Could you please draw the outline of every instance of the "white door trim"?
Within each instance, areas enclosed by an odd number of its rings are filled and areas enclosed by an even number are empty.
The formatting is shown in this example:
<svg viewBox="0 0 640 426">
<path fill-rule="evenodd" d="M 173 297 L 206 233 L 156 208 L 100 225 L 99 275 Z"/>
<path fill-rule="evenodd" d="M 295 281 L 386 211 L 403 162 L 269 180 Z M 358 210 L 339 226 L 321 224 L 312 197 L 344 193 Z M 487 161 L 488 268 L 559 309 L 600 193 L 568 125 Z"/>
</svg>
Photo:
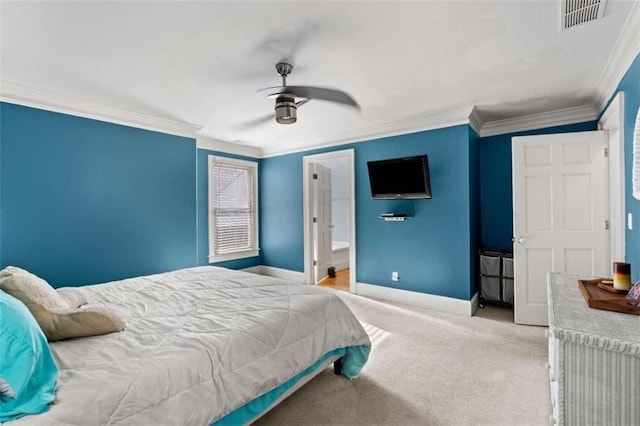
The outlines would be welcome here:
<svg viewBox="0 0 640 426">
<path fill-rule="evenodd" d="M 616 261 L 621 262 L 625 260 L 625 187 L 624 178 L 625 174 L 624 161 L 624 114 L 624 93 L 619 91 L 603 114 L 598 123 L 599 129 L 608 131 L 609 167 L 609 194 L 610 246 L 610 254 L 609 265 Z"/>
<path fill-rule="evenodd" d="M 304 266 L 305 282 L 308 284 L 315 284 L 315 274 L 313 264 L 313 211 L 312 207 L 313 181 L 312 177 L 313 169 L 313 163 L 329 160 L 338 159 L 346 159 L 348 163 L 349 231 L 349 268 L 350 272 L 349 287 L 351 293 L 355 293 L 356 277 L 356 249 L 355 226 L 355 158 L 354 149 L 348 149 L 312 155 L 303 156 L 303 206 L 304 228 Z"/>
</svg>

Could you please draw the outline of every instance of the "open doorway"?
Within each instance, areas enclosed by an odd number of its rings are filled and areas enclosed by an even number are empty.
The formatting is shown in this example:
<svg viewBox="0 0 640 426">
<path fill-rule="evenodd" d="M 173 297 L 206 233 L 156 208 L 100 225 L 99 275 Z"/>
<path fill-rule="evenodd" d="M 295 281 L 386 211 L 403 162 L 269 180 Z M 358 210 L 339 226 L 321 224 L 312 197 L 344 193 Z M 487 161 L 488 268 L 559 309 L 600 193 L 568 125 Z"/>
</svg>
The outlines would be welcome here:
<svg viewBox="0 0 640 426">
<path fill-rule="evenodd" d="M 348 291 L 355 293 L 356 264 L 355 229 L 355 195 L 354 150 L 350 149 L 303 157 L 304 213 L 304 258 L 306 283 L 316 284 L 327 276 L 331 267 L 338 280 L 348 277 Z M 329 173 L 330 190 L 327 196 L 325 173 Z M 329 269 L 325 267 L 329 255 Z M 330 224 L 325 224 L 328 214 Z"/>
</svg>

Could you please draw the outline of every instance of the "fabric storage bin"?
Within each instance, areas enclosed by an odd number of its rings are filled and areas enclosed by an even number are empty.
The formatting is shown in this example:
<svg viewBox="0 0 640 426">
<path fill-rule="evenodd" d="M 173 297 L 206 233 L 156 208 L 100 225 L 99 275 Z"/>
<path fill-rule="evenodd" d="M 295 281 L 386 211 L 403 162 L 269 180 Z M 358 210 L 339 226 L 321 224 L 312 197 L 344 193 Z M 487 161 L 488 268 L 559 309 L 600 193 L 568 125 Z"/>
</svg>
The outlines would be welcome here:
<svg viewBox="0 0 640 426">
<path fill-rule="evenodd" d="M 500 277 L 481 276 L 481 290 L 480 294 L 483 299 L 489 301 L 500 301 L 500 297 L 501 293 L 500 288 Z"/>
<path fill-rule="evenodd" d="M 500 254 L 498 253 L 487 252 L 480 255 L 480 271 L 481 275 L 485 276 L 492 276 L 499 277 L 501 268 L 500 261 Z"/>
<path fill-rule="evenodd" d="M 502 288 L 503 302 L 510 304 L 514 304 L 514 267 L 513 258 L 510 256 L 504 256 L 502 259 Z"/>
<path fill-rule="evenodd" d="M 514 302 L 514 280 L 511 278 L 502 278 L 502 301 L 512 305 Z"/>
<path fill-rule="evenodd" d="M 510 256 L 505 256 L 502 258 L 503 262 L 503 277 L 513 279 L 514 277 L 514 269 L 513 258 Z"/>
</svg>

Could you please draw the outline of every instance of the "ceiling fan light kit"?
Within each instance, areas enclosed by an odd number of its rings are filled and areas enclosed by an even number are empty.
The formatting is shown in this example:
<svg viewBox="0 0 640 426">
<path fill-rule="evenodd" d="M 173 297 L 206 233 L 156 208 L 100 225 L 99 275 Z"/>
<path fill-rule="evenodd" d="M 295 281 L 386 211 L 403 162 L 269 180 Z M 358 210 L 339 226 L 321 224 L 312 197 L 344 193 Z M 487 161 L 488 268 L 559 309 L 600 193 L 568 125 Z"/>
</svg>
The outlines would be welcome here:
<svg viewBox="0 0 640 426">
<path fill-rule="evenodd" d="M 297 120 L 297 106 L 294 97 L 285 95 L 279 95 L 276 100 L 275 107 L 276 121 L 281 124 L 294 124 Z"/>
</svg>

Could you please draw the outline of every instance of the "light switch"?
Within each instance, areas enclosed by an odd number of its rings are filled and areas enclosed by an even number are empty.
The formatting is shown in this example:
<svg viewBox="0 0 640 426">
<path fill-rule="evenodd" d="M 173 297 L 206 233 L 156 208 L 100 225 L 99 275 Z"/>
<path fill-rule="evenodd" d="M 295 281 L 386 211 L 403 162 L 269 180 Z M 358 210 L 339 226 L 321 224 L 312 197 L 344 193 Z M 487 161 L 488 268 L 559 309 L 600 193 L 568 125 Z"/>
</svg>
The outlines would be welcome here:
<svg viewBox="0 0 640 426">
<path fill-rule="evenodd" d="M 627 216 L 627 226 L 629 230 L 632 230 L 633 228 L 632 213 L 628 213 Z"/>
</svg>

